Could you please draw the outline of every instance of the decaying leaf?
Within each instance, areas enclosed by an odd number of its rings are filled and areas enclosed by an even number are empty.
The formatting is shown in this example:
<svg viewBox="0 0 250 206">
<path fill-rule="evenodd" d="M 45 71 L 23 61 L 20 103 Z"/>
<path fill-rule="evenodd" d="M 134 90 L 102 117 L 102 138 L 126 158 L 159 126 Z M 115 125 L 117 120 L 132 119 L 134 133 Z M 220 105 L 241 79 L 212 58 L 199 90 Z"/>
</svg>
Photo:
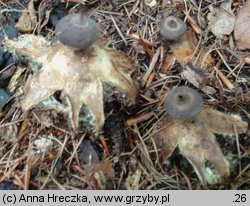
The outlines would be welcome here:
<svg viewBox="0 0 250 206">
<path fill-rule="evenodd" d="M 60 105 L 61 110 L 68 114 L 72 128 L 76 131 L 79 125 L 79 121 L 85 125 L 87 129 L 96 133 L 100 132 L 104 123 L 104 91 L 110 95 L 113 91 L 118 91 L 125 103 L 131 104 L 135 102 L 137 91 L 133 81 L 130 76 L 135 67 L 131 59 L 123 53 L 105 48 L 99 40 L 86 50 L 82 51 L 70 48 L 58 43 L 54 45 L 50 46 L 50 42 L 46 41 L 43 37 L 39 37 L 34 35 L 22 35 L 17 41 L 10 40 L 6 40 L 6 45 L 10 51 L 15 53 L 18 57 L 25 57 L 30 63 L 34 71 L 38 68 L 43 67 L 33 77 L 29 85 L 22 104 L 23 111 L 27 111 L 42 102 L 45 108 L 50 108 L 54 105 Z M 67 106 L 63 105 L 51 96 L 57 91 L 61 91 L 65 93 L 66 97 Z M 82 112 L 85 114 L 79 116 Z"/>
<path fill-rule="evenodd" d="M 243 6 L 243 7 L 239 12 L 236 19 L 234 30 L 234 36 L 236 40 L 238 47 L 243 50 L 245 49 L 249 49 L 250 47 L 250 35 L 249 31 L 250 25 L 250 1 L 248 0 Z"/>
<path fill-rule="evenodd" d="M 53 7 L 48 7 L 48 5 L 42 1 L 41 2 L 39 5 L 38 9 L 39 23 L 37 26 L 37 32 L 39 35 L 42 29 L 43 28 L 48 24 L 52 10 L 53 10 Z M 44 19 L 42 18 L 44 15 Z"/>
<path fill-rule="evenodd" d="M 210 86 L 204 86 L 202 89 L 203 92 L 208 95 L 214 95 L 216 92 L 215 88 Z"/>
<path fill-rule="evenodd" d="M 189 82 L 197 88 L 201 89 L 202 91 L 208 95 L 211 95 L 217 92 L 216 91 L 213 87 L 207 85 L 203 86 L 205 82 L 205 73 L 206 73 L 204 69 L 198 68 L 194 66 L 190 63 L 189 63 L 184 67 L 186 68 L 182 71 L 181 76 L 187 80 Z"/>
<path fill-rule="evenodd" d="M 37 19 L 34 6 L 34 2 L 35 1 L 31 0 L 28 4 L 27 10 L 29 11 L 24 11 L 19 19 L 19 20 L 15 26 L 19 31 L 25 33 L 30 32 L 34 30 L 37 24 Z"/>
<path fill-rule="evenodd" d="M 204 48 L 205 47 L 200 48 L 198 52 L 196 48 L 197 44 L 193 34 L 189 31 L 187 31 L 181 38 L 181 39 L 177 41 L 170 44 L 170 47 L 176 58 L 179 63 L 183 66 L 187 64 L 189 62 L 193 62 L 193 60 L 196 60 L 195 66 L 199 67 L 200 68 L 208 68 L 212 63 L 213 65 L 213 60 L 211 56 Z M 197 60 L 196 59 L 196 55 L 198 59 Z"/>
<path fill-rule="evenodd" d="M 185 32 L 181 39 L 177 41 L 170 44 L 171 49 L 178 62 L 182 65 L 183 68 L 185 68 L 181 74 L 181 76 L 187 80 L 196 87 L 201 89 L 202 90 L 201 86 L 203 86 L 202 83 L 204 83 L 204 79 L 207 69 L 213 65 L 214 63 L 213 59 L 209 52 L 203 47 L 197 49 L 197 45 L 196 47 L 197 42 L 196 40 L 190 31 L 186 31 L 188 32 Z M 165 66 L 165 62 L 164 62 L 163 66 Z"/>
<path fill-rule="evenodd" d="M 196 87 L 199 88 L 201 83 L 203 83 L 204 75 L 204 70 L 194 67 L 192 64 L 188 63 L 185 68 L 185 70 L 181 73 L 182 77 L 184 77 L 186 79 L 192 84 Z"/>
<path fill-rule="evenodd" d="M 160 69 L 161 73 L 166 74 L 168 74 L 173 66 L 174 66 L 176 59 L 174 55 L 172 54 L 174 53 L 168 53 L 165 58 L 163 63 Z"/>
<path fill-rule="evenodd" d="M 172 120 L 167 114 L 158 125 L 157 129 L 159 131 L 155 137 L 157 145 L 162 148 L 163 157 L 169 157 L 177 146 L 178 147 L 182 155 L 186 157 L 193 167 L 198 177 L 204 186 L 207 182 L 211 184 L 216 182 L 212 182 L 205 164 L 208 162 L 212 165 L 219 174 L 219 178 L 220 182 L 224 178 L 230 176 L 229 163 L 224 156 L 216 139 L 214 134 L 234 135 L 236 132 L 239 134 L 246 132 L 248 126 L 246 122 L 241 121 L 241 120 L 213 109 L 205 107 L 203 111 L 191 120 Z"/>
<path fill-rule="evenodd" d="M 209 21 L 209 28 L 214 35 L 218 38 L 222 39 L 224 35 L 229 35 L 233 31 L 235 22 L 235 17 L 232 10 L 231 9 L 232 0 L 228 0 L 228 1 L 221 3 L 219 7 L 215 7 L 211 6 L 209 7 L 210 11 L 210 12 L 207 17 Z"/>
</svg>

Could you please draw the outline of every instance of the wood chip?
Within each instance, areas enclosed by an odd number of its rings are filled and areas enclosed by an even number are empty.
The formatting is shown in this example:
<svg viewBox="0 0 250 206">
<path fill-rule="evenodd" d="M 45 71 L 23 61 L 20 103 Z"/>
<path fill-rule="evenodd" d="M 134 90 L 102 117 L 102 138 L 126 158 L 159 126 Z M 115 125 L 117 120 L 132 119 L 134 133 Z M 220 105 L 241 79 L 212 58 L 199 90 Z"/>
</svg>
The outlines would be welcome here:
<svg viewBox="0 0 250 206">
<path fill-rule="evenodd" d="M 249 49 L 250 47 L 250 35 L 249 31 L 250 25 L 250 1 L 248 0 L 243 6 L 243 7 L 239 12 L 236 19 L 234 30 L 234 36 L 236 40 L 236 42 L 240 50 Z"/>
</svg>

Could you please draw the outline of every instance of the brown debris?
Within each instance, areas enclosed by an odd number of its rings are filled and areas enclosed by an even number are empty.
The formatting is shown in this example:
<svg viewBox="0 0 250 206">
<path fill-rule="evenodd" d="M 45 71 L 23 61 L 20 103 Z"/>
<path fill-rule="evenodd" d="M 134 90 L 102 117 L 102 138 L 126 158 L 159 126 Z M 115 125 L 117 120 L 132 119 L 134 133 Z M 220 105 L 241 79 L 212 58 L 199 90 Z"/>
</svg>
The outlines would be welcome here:
<svg viewBox="0 0 250 206">
<path fill-rule="evenodd" d="M 250 19 L 250 0 L 246 1 L 242 8 L 239 12 L 236 19 L 234 30 L 234 36 L 236 40 L 236 42 L 239 48 L 240 49 L 244 50 L 245 49 L 249 49 L 250 47 L 250 32 L 249 34 L 250 23 L 249 19 Z"/>
<path fill-rule="evenodd" d="M 32 32 L 36 27 L 37 23 L 37 19 L 35 10 L 34 5 L 34 0 L 31 0 L 28 4 L 27 10 L 29 11 L 24 11 L 19 19 L 19 20 L 15 26 L 20 32 L 25 33 Z"/>
<path fill-rule="evenodd" d="M 208 23 L 209 25 L 208 29 L 218 38 L 223 39 L 224 35 L 230 35 L 232 32 L 234 28 L 235 20 L 235 16 L 232 10 L 231 9 L 232 0 L 228 0 L 226 1 L 221 3 L 219 7 L 213 6 L 209 6 L 210 13 L 207 16 L 207 17 L 209 21 Z"/>
<path fill-rule="evenodd" d="M 169 74 L 170 72 L 170 71 L 174 65 L 176 60 L 176 59 L 173 53 L 168 53 L 165 58 L 160 70 L 161 72 L 161 73 L 165 74 Z"/>
<path fill-rule="evenodd" d="M 173 42 L 170 45 L 170 47 L 172 51 L 176 57 L 178 62 L 182 65 L 186 65 L 188 62 L 192 62 L 192 61 L 194 57 L 197 53 L 196 45 L 196 41 L 192 32 L 188 31 L 187 31 L 179 41 Z M 210 54 L 208 53 L 207 52 L 203 46 L 199 51 L 199 58 L 196 65 L 197 67 L 204 68 L 204 69 L 209 67 L 209 66 L 213 64 L 213 60 Z"/>
</svg>

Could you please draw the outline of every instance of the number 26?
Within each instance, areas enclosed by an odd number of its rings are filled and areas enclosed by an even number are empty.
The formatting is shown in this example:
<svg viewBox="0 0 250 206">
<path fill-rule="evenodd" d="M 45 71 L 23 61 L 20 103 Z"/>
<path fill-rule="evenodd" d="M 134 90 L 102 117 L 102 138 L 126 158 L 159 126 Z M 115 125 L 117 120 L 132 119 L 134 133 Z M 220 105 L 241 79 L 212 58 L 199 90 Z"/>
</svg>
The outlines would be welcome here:
<svg viewBox="0 0 250 206">
<path fill-rule="evenodd" d="M 246 194 L 235 194 L 236 200 L 233 202 L 246 202 Z"/>
</svg>

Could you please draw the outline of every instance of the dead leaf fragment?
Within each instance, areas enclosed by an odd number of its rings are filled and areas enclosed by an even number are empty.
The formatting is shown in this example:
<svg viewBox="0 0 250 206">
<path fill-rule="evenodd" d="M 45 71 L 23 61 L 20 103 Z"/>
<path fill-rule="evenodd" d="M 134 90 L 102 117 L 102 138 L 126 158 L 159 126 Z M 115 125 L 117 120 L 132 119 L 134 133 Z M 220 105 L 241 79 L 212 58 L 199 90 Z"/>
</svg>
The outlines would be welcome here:
<svg viewBox="0 0 250 206">
<path fill-rule="evenodd" d="M 165 58 L 163 63 L 160 69 L 160 72 L 163 74 L 169 74 L 169 73 L 171 69 L 174 65 L 176 60 L 176 57 L 172 54 L 174 53 L 168 53 Z"/>
<path fill-rule="evenodd" d="M 216 92 L 215 88 L 210 86 L 205 86 L 201 89 L 205 94 L 210 95 L 214 95 Z"/>
<path fill-rule="evenodd" d="M 215 138 L 215 134 L 234 135 L 236 131 L 239 134 L 246 132 L 248 127 L 247 123 L 234 117 L 210 108 L 204 108 L 204 110 L 194 118 L 191 120 L 171 120 L 169 116 L 165 116 L 158 125 L 158 134 L 155 136 L 157 145 L 162 149 L 163 157 L 169 157 L 178 145 L 181 154 L 186 157 L 193 167 L 198 177 L 204 186 L 207 182 L 211 184 L 217 183 L 219 182 L 211 182 L 211 179 L 207 173 L 207 169 L 205 165 L 206 161 L 209 161 L 214 167 L 216 171 L 220 174 L 219 181 L 230 175 L 230 166 L 223 154 L 218 143 Z"/>
<path fill-rule="evenodd" d="M 189 62 L 193 62 L 193 60 L 197 60 L 196 61 L 195 67 L 196 66 L 200 68 L 207 68 L 211 65 L 213 64 L 213 59 L 209 53 L 203 48 L 201 48 L 197 49 L 197 42 L 192 32 L 188 31 L 182 36 L 182 38 L 178 41 L 170 43 L 170 47 L 175 56 L 177 60 L 183 67 Z"/>
<path fill-rule="evenodd" d="M 248 0 L 243 6 L 243 7 L 239 12 L 236 19 L 234 30 L 234 36 L 236 40 L 236 42 L 240 50 L 249 49 L 250 47 L 250 35 L 249 31 L 250 25 L 250 1 Z"/>
<path fill-rule="evenodd" d="M 228 0 L 227 2 L 221 3 L 219 8 L 217 7 L 209 6 L 210 12 L 207 17 L 209 21 L 209 28 L 214 35 L 218 38 L 222 39 L 224 36 L 225 35 L 229 35 L 233 31 L 235 22 L 235 17 L 231 9 L 232 0 Z"/>
<path fill-rule="evenodd" d="M 31 0 L 28 5 L 27 10 L 28 11 L 24 11 L 19 19 L 19 20 L 15 26 L 15 28 L 21 32 L 25 33 L 33 31 L 36 27 L 37 23 L 37 19 L 33 0 Z"/>
<path fill-rule="evenodd" d="M 38 8 L 39 23 L 40 22 L 37 26 L 37 32 L 40 33 L 42 29 L 43 28 L 48 24 L 52 10 L 53 10 L 53 7 L 49 7 L 47 6 L 49 5 L 45 4 L 44 3 L 42 0 Z M 44 16 L 41 14 L 45 13 L 44 18 L 43 20 L 42 16 Z"/>
<path fill-rule="evenodd" d="M 192 84 L 196 87 L 199 88 L 200 86 L 201 83 L 202 85 L 204 78 L 204 70 L 203 70 L 199 68 L 194 67 L 192 64 L 188 63 L 185 68 L 185 70 L 181 73 L 182 77 L 184 77 L 186 79 Z"/>
</svg>

